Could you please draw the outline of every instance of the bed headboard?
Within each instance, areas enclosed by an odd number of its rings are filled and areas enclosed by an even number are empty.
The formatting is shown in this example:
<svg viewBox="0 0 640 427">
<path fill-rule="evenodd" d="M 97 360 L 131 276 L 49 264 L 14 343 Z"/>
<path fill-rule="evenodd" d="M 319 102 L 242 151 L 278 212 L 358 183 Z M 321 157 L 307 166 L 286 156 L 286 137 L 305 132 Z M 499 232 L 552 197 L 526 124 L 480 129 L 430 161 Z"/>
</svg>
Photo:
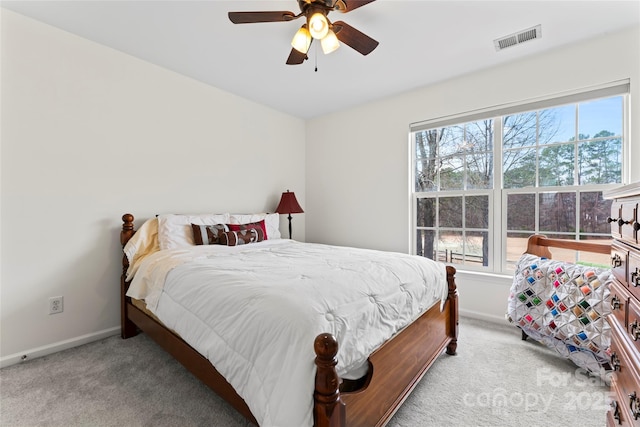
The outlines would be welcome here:
<svg viewBox="0 0 640 427">
<path fill-rule="evenodd" d="M 127 213 L 122 216 L 122 229 L 120 233 L 120 241 L 123 248 L 135 233 L 134 224 L 134 215 Z M 123 276 L 126 276 L 126 272 L 129 266 L 129 262 L 125 254 L 122 259 L 123 269 Z"/>
</svg>

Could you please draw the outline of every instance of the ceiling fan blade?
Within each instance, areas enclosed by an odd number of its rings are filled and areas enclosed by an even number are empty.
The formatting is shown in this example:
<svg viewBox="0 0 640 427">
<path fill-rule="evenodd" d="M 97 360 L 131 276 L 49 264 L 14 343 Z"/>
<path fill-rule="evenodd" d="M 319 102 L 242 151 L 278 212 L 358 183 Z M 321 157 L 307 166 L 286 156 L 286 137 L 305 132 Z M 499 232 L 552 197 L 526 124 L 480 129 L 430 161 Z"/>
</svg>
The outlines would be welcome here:
<svg viewBox="0 0 640 427">
<path fill-rule="evenodd" d="M 334 31 L 339 41 L 344 43 L 357 51 L 363 55 L 367 55 L 373 51 L 378 46 L 379 42 L 347 24 L 342 21 L 333 22 Z"/>
<path fill-rule="evenodd" d="M 229 12 L 228 15 L 230 20 L 235 24 L 269 22 L 273 22 L 290 21 L 298 17 L 293 12 L 287 11 L 260 11 L 258 12 Z"/>
<path fill-rule="evenodd" d="M 296 65 L 301 64 L 309 57 L 304 53 L 300 52 L 294 48 L 292 48 L 288 58 L 286 62 L 287 65 Z"/>
<path fill-rule="evenodd" d="M 375 1 L 376 0 L 337 0 L 334 6 L 335 10 L 345 13 L 353 10 Z"/>
</svg>

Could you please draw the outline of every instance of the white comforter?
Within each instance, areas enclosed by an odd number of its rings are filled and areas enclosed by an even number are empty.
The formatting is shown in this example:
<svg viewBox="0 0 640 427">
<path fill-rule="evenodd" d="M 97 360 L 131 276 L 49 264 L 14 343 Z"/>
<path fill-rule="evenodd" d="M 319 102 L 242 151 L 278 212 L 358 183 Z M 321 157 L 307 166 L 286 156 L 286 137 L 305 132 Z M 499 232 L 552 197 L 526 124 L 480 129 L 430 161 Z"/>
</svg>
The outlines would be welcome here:
<svg viewBox="0 0 640 427">
<path fill-rule="evenodd" d="M 244 399 L 261 427 L 300 427 L 313 425 L 314 356 L 313 341 L 318 334 L 327 331 L 336 337 L 340 345 L 338 372 L 342 376 L 365 365 L 368 355 L 385 341 L 438 301 L 445 301 L 447 294 L 446 271 L 444 265 L 419 257 L 396 253 L 303 243 L 282 239 L 234 247 L 216 245 L 158 251 L 142 261 L 128 292 L 129 296 L 146 301 L 148 308 L 210 361 Z"/>
</svg>

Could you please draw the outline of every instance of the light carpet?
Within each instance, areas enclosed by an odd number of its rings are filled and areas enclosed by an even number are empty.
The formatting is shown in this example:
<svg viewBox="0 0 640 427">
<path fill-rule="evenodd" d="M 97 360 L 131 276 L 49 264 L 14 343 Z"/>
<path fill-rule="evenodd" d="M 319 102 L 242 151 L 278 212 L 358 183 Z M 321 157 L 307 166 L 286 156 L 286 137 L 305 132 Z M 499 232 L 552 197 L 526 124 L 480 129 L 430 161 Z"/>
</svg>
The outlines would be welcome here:
<svg viewBox="0 0 640 427">
<path fill-rule="evenodd" d="M 128 340 L 113 337 L 0 370 L 0 425 L 8 427 L 49 426 L 85 426 L 89 427 L 116 426 L 198 426 L 249 427 L 249 423 L 146 336 L 141 334 Z M 604 427 L 609 393 L 608 386 L 531 339 L 522 342 L 519 330 L 511 326 L 461 318 L 457 356 L 441 355 L 389 423 L 390 427 L 445 426 L 541 426 L 578 425 L 588 427 Z"/>
</svg>

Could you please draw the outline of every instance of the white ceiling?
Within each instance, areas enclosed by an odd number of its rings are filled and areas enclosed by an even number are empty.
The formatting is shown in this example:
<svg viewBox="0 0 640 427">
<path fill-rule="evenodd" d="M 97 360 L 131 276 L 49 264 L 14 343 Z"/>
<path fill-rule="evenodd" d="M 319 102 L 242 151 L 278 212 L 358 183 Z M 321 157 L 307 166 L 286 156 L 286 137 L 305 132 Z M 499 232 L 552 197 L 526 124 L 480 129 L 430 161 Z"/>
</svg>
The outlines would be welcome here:
<svg viewBox="0 0 640 427">
<path fill-rule="evenodd" d="M 291 67 L 285 63 L 290 50 L 290 41 L 302 21 L 233 25 L 226 15 L 230 11 L 288 10 L 299 13 L 297 0 L 279 0 L 121 1 L 56 1 L 2 1 L 4 7 L 235 94 L 295 116 L 306 119 L 340 110 L 571 43 L 640 24 L 640 0 L 607 1 L 528 1 L 522 0 L 482 1 L 379 0 L 345 14 L 330 12 L 329 19 L 344 21 L 380 42 L 379 47 L 366 57 L 345 45 L 330 55 L 311 49 L 308 62 Z M 542 38 L 496 52 L 493 40 L 541 24 Z"/>
</svg>

